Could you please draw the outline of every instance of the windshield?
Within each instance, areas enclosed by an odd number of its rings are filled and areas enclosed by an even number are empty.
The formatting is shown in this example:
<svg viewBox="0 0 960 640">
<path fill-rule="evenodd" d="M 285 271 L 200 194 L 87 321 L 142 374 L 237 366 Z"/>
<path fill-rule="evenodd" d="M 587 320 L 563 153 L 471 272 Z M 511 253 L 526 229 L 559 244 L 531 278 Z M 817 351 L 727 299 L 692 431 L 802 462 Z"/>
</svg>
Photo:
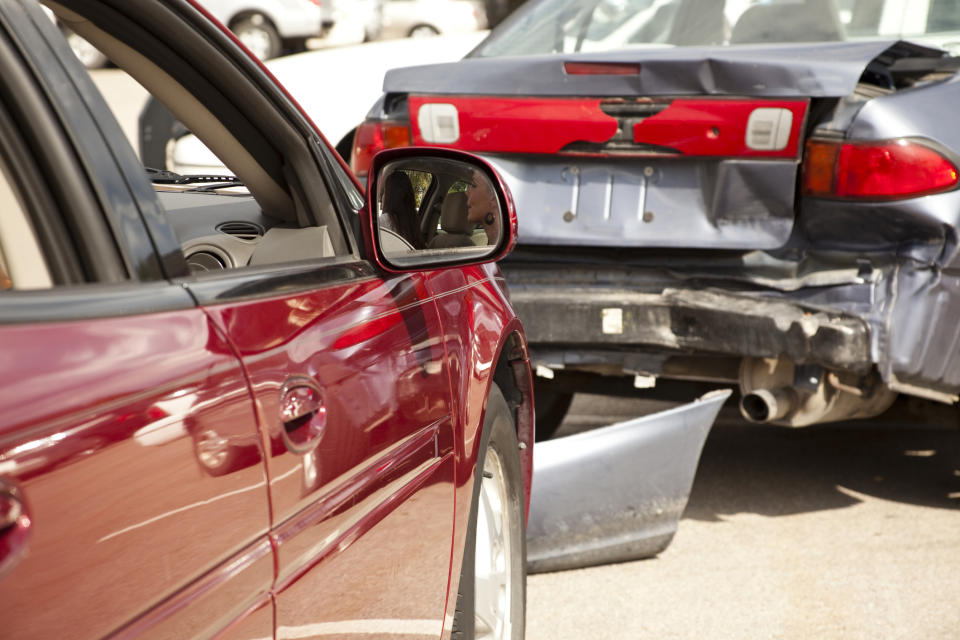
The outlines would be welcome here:
<svg viewBox="0 0 960 640">
<path fill-rule="evenodd" d="M 686 46 L 717 46 L 881 39 L 908 39 L 923 44 L 951 49 L 960 45 L 960 0 L 529 0 L 470 55 L 480 57 L 605 51 Z"/>
</svg>

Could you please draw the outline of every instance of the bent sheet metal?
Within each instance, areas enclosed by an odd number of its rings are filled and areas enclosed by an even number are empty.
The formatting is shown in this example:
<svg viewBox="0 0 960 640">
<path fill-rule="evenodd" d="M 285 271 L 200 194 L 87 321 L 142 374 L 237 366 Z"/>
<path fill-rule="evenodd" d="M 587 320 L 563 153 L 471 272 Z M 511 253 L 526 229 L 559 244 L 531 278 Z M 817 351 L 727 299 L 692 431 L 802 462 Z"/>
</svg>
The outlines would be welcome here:
<svg viewBox="0 0 960 640">
<path fill-rule="evenodd" d="M 554 571 L 650 557 L 665 549 L 670 543 L 687 502 L 704 442 L 723 404 L 731 394 L 730 390 L 712 391 L 689 404 L 598 429 L 536 444 L 530 513 L 527 532 L 528 572 Z"/>
</svg>

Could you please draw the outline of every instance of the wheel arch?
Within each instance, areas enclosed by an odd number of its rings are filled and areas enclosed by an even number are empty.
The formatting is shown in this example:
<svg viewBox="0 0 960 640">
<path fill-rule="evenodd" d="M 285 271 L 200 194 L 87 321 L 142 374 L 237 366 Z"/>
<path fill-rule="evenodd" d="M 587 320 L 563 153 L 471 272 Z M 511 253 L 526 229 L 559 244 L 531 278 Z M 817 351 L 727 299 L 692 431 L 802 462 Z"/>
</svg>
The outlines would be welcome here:
<svg viewBox="0 0 960 640">
<path fill-rule="evenodd" d="M 476 471 L 473 466 L 478 462 L 480 448 L 485 442 L 483 427 L 487 417 L 487 404 L 493 384 L 499 387 L 513 417 L 519 446 L 521 478 L 523 482 L 524 518 L 529 517 L 530 493 L 532 475 L 534 428 L 533 377 L 525 335 L 518 319 L 513 315 L 504 325 L 496 351 L 484 378 L 474 380 L 472 384 L 483 385 L 484 408 L 479 417 L 479 424 L 469 431 L 470 425 L 461 424 L 458 447 L 462 449 L 462 458 L 458 465 L 459 469 L 470 468 L 469 481 L 457 483 L 454 535 L 445 619 L 453 621 L 454 604 L 458 602 L 463 557 L 475 489 Z"/>
<path fill-rule="evenodd" d="M 500 388 L 514 416 L 514 422 L 521 451 L 521 467 L 524 479 L 526 507 L 529 511 L 529 494 L 532 475 L 532 450 L 534 438 L 534 418 L 533 377 L 525 338 L 519 330 L 514 330 L 507 335 L 501 346 L 496 362 L 492 379 Z"/>
<path fill-rule="evenodd" d="M 420 22 L 415 24 L 408 28 L 407 33 L 407 37 L 409 37 L 417 30 L 423 28 L 429 29 L 439 36 L 443 32 L 436 26 L 430 23 L 424 22 Z"/>
</svg>

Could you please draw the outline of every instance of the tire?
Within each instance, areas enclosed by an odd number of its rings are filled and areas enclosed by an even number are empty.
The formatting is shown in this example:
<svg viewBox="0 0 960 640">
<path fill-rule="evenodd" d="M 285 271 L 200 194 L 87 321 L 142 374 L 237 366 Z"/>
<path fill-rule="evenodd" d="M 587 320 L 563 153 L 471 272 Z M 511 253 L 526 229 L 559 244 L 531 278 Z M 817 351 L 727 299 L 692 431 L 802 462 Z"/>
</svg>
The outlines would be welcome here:
<svg viewBox="0 0 960 640">
<path fill-rule="evenodd" d="M 242 43 L 256 56 L 261 60 L 266 60 L 280 55 L 283 43 L 276 29 L 264 15 L 256 13 L 233 22 L 231 30 Z"/>
<path fill-rule="evenodd" d="M 464 550 L 452 636 L 453 640 L 517 640 L 524 638 L 526 581 L 525 513 L 518 441 L 513 416 L 500 389 L 493 384 L 488 398 Z"/>
<path fill-rule="evenodd" d="M 307 50 L 307 38 L 300 37 L 296 38 L 290 38 L 282 40 L 282 53 L 285 55 L 300 53 Z"/>
<path fill-rule="evenodd" d="M 536 381 L 534 390 L 535 410 L 535 429 L 536 441 L 542 441 L 550 439 L 558 429 L 566 416 L 573 399 L 573 393 L 558 391 L 551 388 L 550 383 L 543 383 Z"/>
<path fill-rule="evenodd" d="M 431 25 L 422 24 L 411 28 L 408 33 L 408 37 L 413 38 L 421 38 L 439 36 L 439 31 Z"/>
</svg>

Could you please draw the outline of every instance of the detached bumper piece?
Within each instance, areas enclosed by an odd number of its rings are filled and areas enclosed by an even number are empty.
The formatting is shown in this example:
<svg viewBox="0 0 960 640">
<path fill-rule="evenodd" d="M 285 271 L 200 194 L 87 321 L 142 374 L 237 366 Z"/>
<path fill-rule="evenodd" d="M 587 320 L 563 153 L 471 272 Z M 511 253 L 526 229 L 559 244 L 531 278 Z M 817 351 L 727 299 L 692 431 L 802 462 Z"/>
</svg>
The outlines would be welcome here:
<svg viewBox="0 0 960 640">
<path fill-rule="evenodd" d="M 692 403 L 666 411 L 583 433 L 539 443 L 535 447 L 534 474 L 527 537 L 528 572 L 540 572 L 562 570 L 651 557 L 665 549 L 672 539 L 688 499 L 704 442 L 721 407 L 731 394 L 729 389 L 709 393 Z"/>
</svg>

